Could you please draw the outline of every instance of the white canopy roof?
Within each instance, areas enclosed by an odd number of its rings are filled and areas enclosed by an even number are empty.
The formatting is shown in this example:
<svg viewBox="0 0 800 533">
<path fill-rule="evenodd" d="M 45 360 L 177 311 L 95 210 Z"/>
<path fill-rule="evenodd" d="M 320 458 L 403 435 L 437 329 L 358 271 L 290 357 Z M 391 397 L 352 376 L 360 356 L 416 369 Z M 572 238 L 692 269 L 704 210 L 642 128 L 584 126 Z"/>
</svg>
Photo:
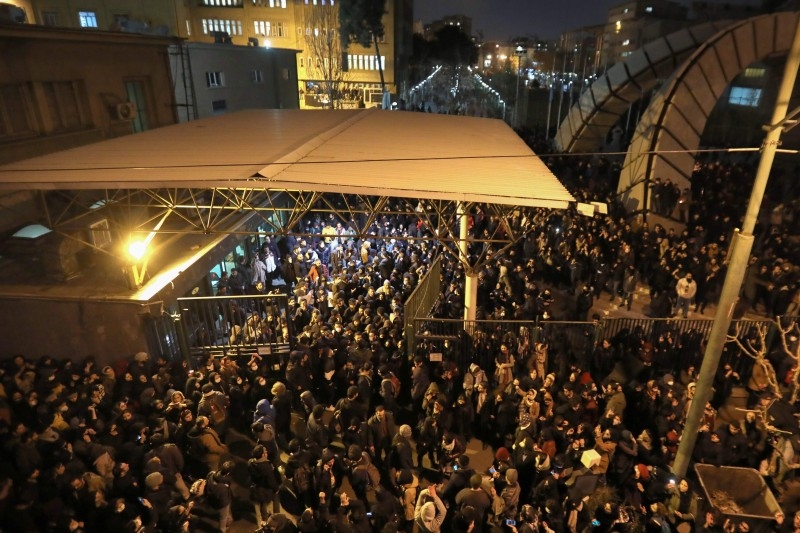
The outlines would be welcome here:
<svg viewBox="0 0 800 533">
<path fill-rule="evenodd" d="M 544 164 L 506 124 L 499 120 L 408 112 L 369 110 L 249 110 L 157 129 L 0 166 L 0 190 L 191 188 L 259 188 L 315 191 L 547 207 L 565 207 L 573 198 Z"/>
</svg>

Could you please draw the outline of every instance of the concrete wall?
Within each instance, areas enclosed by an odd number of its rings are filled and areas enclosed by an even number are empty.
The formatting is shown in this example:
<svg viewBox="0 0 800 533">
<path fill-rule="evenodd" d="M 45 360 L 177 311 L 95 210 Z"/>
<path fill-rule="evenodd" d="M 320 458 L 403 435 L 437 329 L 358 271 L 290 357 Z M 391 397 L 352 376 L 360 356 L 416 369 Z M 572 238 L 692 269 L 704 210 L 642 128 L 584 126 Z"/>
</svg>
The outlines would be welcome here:
<svg viewBox="0 0 800 533">
<path fill-rule="evenodd" d="M 20 297 L 5 296 L 0 299 L 0 316 L 5 317 L 0 323 L 0 358 L 21 354 L 32 359 L 46 354 L 59 359 L 67 358 L 78 359 L 90 355 L 95 356 L 99 365 L 109 364 L 122 357 L 141 351 L 148 351 L 142 325 L 143 314 L 149 313 L 149 306 L 142 306 L 137 302 L 111 302 L 80 300 L 55 301 L 28 296 Z"/>
<path fill-rule="evenodd" d="M 226 112 L 248 109 L 299 109 L 295 52 L 291 50 L 218 44 L 189 43 L 184 45 L 188 53 L 191 83 L 194 90 L 194 104 L 197 118 L 203 118 Z M 208 87 L 207 72 L 221 72 L 224 83 L 219 87 Z M 175 61 L 173 66 L 177 92 L 182 90 L 180 82 L 183 78 L 183 64 Z M 225 109 L 215 111 L 213 102 L 225 102 Z M 253 71 L 261 72 L 261 82 L 253 81 Z"/>
</svg>

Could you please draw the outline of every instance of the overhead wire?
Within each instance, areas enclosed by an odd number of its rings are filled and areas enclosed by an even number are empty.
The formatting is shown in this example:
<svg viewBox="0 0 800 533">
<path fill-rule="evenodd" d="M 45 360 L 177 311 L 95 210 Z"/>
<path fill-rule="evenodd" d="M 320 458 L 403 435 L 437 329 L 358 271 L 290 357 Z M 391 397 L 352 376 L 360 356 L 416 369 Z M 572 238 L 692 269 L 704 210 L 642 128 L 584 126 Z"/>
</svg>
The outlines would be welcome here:
<svg viewBox="0 0 800 533">
<path fill-rule="evenodd" d="M 628 152 L 619 151 L 615 152 L 589 152 L 571 153 L 567 152 L 559 153 L 488 155 L 441 157 L 405 158 L 357 159 L 345 159 L 333 161 L 297 161 L 290 165 L 319 165 L 390 162 L 427 161 L 454 161 L 488 159 L 492 158 L 505 159 L 545 158 L 562 157 L 591 157 L 626 156 Z M 40 172 L 44 171 L 59 172 L 109 170 L 148 170 L 194 168 L 206 166 L 224 168 L 262 165 L 266 167 L 273 164 L 286 164 L 274 162 L 238 162 L 234 163 L 216 163 L 209 165 L 196 164 L 188 165 L 130 166 L 93 166 L 50 168 L 0 168 L 0 173 L 13 172 Z M 717 148 L 686 150 L 659 150 L 636 152 L 640 155 L 681 154 L 686 153 L 696 154 L 701 153 L 740 153 L 761 151 L 760 147 Z M 785 153 L 797 153 L 797 150 L 778 150 Z"/>
</svg>

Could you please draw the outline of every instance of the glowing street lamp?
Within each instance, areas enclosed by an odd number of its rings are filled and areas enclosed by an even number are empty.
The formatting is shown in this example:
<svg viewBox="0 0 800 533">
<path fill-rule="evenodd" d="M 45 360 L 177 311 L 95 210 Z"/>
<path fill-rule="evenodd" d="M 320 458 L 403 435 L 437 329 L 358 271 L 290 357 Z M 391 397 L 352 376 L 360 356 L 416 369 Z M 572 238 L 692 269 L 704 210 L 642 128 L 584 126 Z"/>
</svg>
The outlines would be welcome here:
<svg viewBox="0 0 800 533">
<path fill-rule="evenodd" d="M 148 249 L 151 242 L 166 220 L 173 210 L 169 209 L 162 217 L 144 239 L 130 239 L 127 250 L 129 256 L 131 273 L 133 277 L 133 286 L 137 289 L 141 288 L 144 283 L 147 273 L 147 265 L 149 257 Z"/>
<path fill-rule="evenodd" d="M 520 78 L 522 58 L 527 53 L 527 49 L 522 43 L 518 43 L 514 50 L 515 55 L 517 55 L 518 59 L 517 79 L 516 92 L 516 96 L 514 112 L 514 123 L 515 127 L 519 127 L 519 107 L 520 103 L 519 99 L 520 87 Z"/>
</svg>

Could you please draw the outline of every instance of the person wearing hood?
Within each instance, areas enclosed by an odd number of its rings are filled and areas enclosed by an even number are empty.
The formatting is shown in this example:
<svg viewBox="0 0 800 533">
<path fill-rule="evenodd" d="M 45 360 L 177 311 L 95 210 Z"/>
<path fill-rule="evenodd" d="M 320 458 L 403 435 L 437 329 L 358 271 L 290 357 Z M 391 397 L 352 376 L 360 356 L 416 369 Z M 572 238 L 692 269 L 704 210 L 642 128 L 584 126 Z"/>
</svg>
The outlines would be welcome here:
<svg viewBox="0 0 800 533">
<path fill-rule="evenodd" d="M 273 426 L 275 425 L 275 418 L 276 416 L 275 409 L 267 397 L 258 401 L 253 417 L 253 422 L 260 422 L 264 424 L 269 424 Z"/>
<path fill-rule="evenodd" d="M 418 497 L 414 514 L 414 521 L 416 525 L 421 533 L 436 533 L 440 532 L 447 513 L 447 509 L 442 501 L 437 494 L 435 485 L 430 485 L 429 487 L 421 491 Z"/>
</svg>

